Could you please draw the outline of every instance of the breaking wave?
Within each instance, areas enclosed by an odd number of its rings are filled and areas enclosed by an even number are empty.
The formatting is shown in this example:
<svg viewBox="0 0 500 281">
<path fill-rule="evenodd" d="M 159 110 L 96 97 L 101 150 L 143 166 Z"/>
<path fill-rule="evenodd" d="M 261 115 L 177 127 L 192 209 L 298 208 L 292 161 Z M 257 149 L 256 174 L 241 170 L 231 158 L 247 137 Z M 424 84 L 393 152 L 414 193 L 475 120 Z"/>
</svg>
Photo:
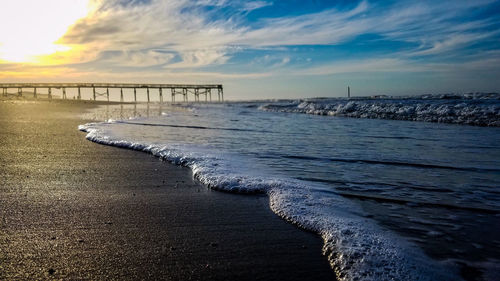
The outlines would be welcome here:
<svg viewBox="0 0 500 281">
<path fill-rule="evenodd" d="M 380 96 L 368 98 L 338 99 L 311 99 L 267 104 L 260 107 L 261 110 L 283 112 L 361 118 L 383 119 L 462 124 L 467 125 L 500 127 L 500 94 L 473 94 L 451 95 L 427 95 L 407 97 L 392 97 Z"/>
</svg>

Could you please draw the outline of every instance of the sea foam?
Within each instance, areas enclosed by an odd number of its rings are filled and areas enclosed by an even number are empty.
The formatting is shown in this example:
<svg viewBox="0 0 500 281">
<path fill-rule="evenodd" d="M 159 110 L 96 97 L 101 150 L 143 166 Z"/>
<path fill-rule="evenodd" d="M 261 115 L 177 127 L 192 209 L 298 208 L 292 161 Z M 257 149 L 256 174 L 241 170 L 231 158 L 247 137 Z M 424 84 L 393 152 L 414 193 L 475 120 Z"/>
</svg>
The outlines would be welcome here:
<svg viewBox="0 0 500 281">
<path fill-rule="evenodd" d="M 271 209 L 281 217 L 301 227 L 319 233 L 324 240 L 324 253 L 328 258 L 339 280 L 461 280 L 453 266 L 429 258 L 416 246 L 394 234 L 381 228 L 364 214 L 360 207 L 320 186 L 294 179 L 274 177 L 260 170 L 257 174 L 252 174 L 256 164 L 236 154 L 216 152 L 212 149 L 198 145 L 167 143 L 150 143 L 126 139 L 113 129 L 116 122 L 92 123 L 79 126 L 79 130 L 87 132 L 87 139 L 97 143 L 127 148 L 150 153 L 166 161 L 191 168 L 196 179 L 212 189 L 242 193 L 265 193 L 269 196 Z"/>
</svg>

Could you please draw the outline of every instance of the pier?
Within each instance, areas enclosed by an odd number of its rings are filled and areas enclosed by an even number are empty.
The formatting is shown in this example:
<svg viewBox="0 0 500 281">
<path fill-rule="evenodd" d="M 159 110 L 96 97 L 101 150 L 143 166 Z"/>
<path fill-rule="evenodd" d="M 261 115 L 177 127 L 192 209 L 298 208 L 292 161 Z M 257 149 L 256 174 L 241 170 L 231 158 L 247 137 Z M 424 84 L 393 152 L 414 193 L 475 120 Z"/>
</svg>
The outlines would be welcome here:
<svg viewBox="0 0 500 281">
<path fill-rule="evenodd" d="M 153 95 L 157 95 L 160 103 L 164 103 L 164 95 L 171 94 L 171 102 L 176 102 L 176 96 L 182 96 L 182 102 L 187 102 L 191 101 L 198 102 L 213 102 L 212 94 L 216 95 L 218 102 L 224 102 L 223 87 L 221 84 L 202 84 L 198 85 L 190 84 L 143 84 L 121 83 L 0 83 L 0 87 L 3 96 L 14 95 L 21 97 L 23 96 L 23 90 L 27 90 L 32 89 L 33 98 L 37 98 L 42 93 L 41 90 L 47 95 L 48 99 L 52 99 L 54 94 L 53 89 L 60 90 L 61 99 L 68 99 L 68 89 L 72 89 L 73 94 L 72 99 L 82 100 L 82 91 L 90 92 L 90 99 L 95 101 L 105 99 L 110 102 L 110 89 L 120 89 L 120 101 L 125 103 L 127 95 L 123 90 L 128 90 L 128 96 L 132 96 L 133 89 L 133 101 L 138 103 L 138 95 L 146 96 L 146 102 L 151 102 Z"/>
</svg>

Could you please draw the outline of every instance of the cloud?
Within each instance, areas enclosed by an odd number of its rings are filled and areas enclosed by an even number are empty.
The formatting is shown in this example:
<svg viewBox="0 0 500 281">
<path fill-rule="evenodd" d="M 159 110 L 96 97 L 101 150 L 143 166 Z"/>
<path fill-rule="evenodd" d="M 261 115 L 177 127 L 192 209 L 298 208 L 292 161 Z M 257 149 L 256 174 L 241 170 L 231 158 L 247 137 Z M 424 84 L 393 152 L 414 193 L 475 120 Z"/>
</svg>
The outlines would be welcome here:
<svg viewBox="0 0 500 281">
<path fill-rule="evenodd" d="M 146 67 L 158 65 L 163 65 L 171 62 L 175 59 L 176 55 L 172 53 L 165 52 L 158 50 L 153 49 L 151 50 L 138 50 L 118 51 L 107 53 L 102 54 L 98 60 L 102 63 L 115 66 L 122 67 Z"/>
<path fill-rule="evenodd" d="M 241 19 L 227 18 L 212 20 L 201 10 L 193 7 L 192 2 L 179 0 L 169 0 L 165 1 L 153 1 L 147 5 L 124 5 L 119 1 L 96 1 L 98 7 L 87 17 L 76 23 L 58 43 L 70 45 L 85 45 L 87 52 L 104 52 L 108 51 L 131 52 L 154 48 L 176 53 L 183 61 L 177 62 L 170 67 L 201 67 L 213 64 L 221 64 L 227 62 L 236 48 L 257 48 L 305 44 L 332 44 L 359 33 L 363 29 L 359 23 L 347 25 L 344 23 L 367 9 L 367 2 L 362 2 L 353 9 L 346 12 L 331 10 L 320 13 L 263 20 L 261 28 L 252 29 L 244 24 Z M 195 2 L 196 7 L 203 6 L 225 7 L 229 6 L 237 10 L 249 12 L 273 4 L 265 1 L 207 1 Z M 86 58 L 100 58 L 98 54 L 87 54 Z M 139 67 L 145 63 L 138 62 Z"/>
<path fill-rule="evenodd" d="M 413 72 L 426 71 L 425 67 L 406 60 L 391 58 L 383 58 L 381 59 L 355 60 L 344 61 L 336 63 L 311 67 L 312 68 L 290 70 L 290 74 L 297 75 L 330 75 L 350 73 L 390 72 Z"/>
<path fill-rule="evenodd" d="M 441 76 L 455 77 L 467 75 L 471 73 L 475 75 L 482 74 L 487 74 L 500 75 L 500 51 L 496 50 L 474 55 L 467 57 L 467 62 L 463 63 L 449 62 L 418 62 L 405 58 L 380 58 L 357 60 L 356 59 L 348 60 L 306 68 L 290 69 L 280 71 L 280 75 L 304 76 L 349 74 L 364 73 L 404 73 L 412 75 L 418 73 L 438 74 Z"/>
<path fill-rule="evenodd" d="M 370 29 L 370 21 L 360 15 L 368 10 L 368 5 L 366 1 L 362 1 L 353 9 L 346 11 L 341 11 L 333 9 L 315 13 L 296 16 L 291 16 L 264 20 L 261 28 L 247 31 L 239 36 L 235 43 L 250 46 L 248 47 L 263 46 L 323 45 L 337 44 L 354 37 Z"/>
<path fill-rule="evenodd" d="M 454 8 L 452 14 L 448 5 L 406 1 L 391 7 L 387 7 L 362 1 L 352 8 L 345 10 L 333 8 L 314 13 L 274 18 L 263 18 L 250 28 L 243 19 L 237 16 L 212 20 L 213 13 L 209 13 L 199 7 L 231 8 L 237 10 L 250 11 L 271 5 L 269 1 L 242 1 L 210 0 L 191 2 L 186 0 L 146 1 L 129 1 L 127 5 L 120 1 L 95 1 L 98 7 L 87 17 L 76 23 L 59 42 L 71 45 L 84 45 L 95 52 L 116 51 L 136 53 L 153 48 L 175 53 L 181 58 L 183 62 L 176 62 L 170 67 L 201 67 L 209 65 L 226 63 L 235 53 L 235 47 L 247 49 L 302 45 L 336 45 L 345 43 L 363 34 L 376 34 L 388 39 L 419 43 L 418 49 L 408 54 L 415 55 L 429 55 L 457 49 L 474 42 L 494 35 L 483 30 L 494 23 L 487 19 L 458 23 L 456 19 L 467 15 L 469 9 L 491 3 L 491 1 L 454 1 Z M 158 64 L 165 64 L 164 60 L 158 60 Z M 138 66 L 146 64 L 137 60 Z M 147 58 L 147 52 L 142 57 Z"/>
<path fill-rule="evenodd" d="M 242 8 L 240 8 L 241 10 L 249 12 L 255 10 L 263 8 L 268 6 L 272 6 L 273 3 L 272 2 L 262 1 L 248 1 L 247 3 L 246 1 Z"/>
<path fill-rule="evenodd" d="M 108 71 L 104 68 L 92 69 L 87 70 L 64 66 L 54 67 L 13 64 L 0 64 L 0 81 L 13 82 L 43 82 L 49 81 L 53 82 L 54 77 L 57 77 L 57 82 L 83 82 L 87 81 L 106 82 L 149 83 L 213 83 L 214 79 L 220 82 L 235 80 L 259 79 L 272 76 L 272 73 L 268 72 L 230 73 L 207 71 L 202 72 L 198 71 L 183 70 L 163 69 L 163 71 L 149 70 L 144 70 L 139 72 L 132 70 Z"/>
<path fill-rule="evenodd" d="M 499 34 L 499 32 L 478 32 L 476 33 L 466 33 L 464 34 L 460 33 L 456 33 L 448 35 L 443 35 L 443 39 L 438 39 L 429 44 L 424 44 L 419 48 L 422 49 L 409 54 L 413 56 L 432 55 L 440 54 L 458 49 L 463 46 L 464 46 L 478 42 L 483 39 L 490 37 L 494 35 Z"/>
<path fill-rule="evenodd" d="M 184 50 L 181 54 L 182 61 L 172 64 L 166 66 L 166 68 L 193 68 L 211 65 L 214 64 L 224 64 L 229 58 L 227 55 L 227 51 L 223 48 L 206 48 L 208 49 Z"/>
<path fill-rule="evenodd" d="M 87 17 L 76 23 L 60 41 L 60 43 L 71 45 L 85 45 L 87 50 L 91 50 L 95 52 L 116 51 L 127 53 L 137 53 L 143 50 L 155 49 L 175 53 L 183 59 L 183 63 L 176 63 L 180 67 L 198 67 L 215 63 L 222 63 L 227 60 L 224 50 L 228 49 L 227 45 L 231 42 L 234 35 L 227 29 L 227 25 L 223 22 L 208 22 L 196 9 L 192 12 L 186 12 L 182 9 L 188 5 L 187 1 L 173 1 L 153 1 L 150 5 L 131 6 L 111 5 L 107 2 Z M 138 61 L 138 65 L 145 64 Z M 161 60 L 159 64 L 165 63 Z M 146 54 L 142 57 L 146 58 Z"/>
</svg>

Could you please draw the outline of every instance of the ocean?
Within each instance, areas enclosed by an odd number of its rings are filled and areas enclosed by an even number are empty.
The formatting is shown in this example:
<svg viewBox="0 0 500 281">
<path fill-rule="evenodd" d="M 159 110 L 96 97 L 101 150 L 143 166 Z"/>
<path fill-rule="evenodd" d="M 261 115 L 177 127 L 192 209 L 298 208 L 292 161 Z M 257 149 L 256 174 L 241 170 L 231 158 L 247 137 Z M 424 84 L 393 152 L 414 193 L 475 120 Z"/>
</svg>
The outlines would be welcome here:
<svg viewBox="0 0 500 281">
<path fill-rule="evenodd" d="M 324 239 L 324 252 L 340 280 L 497 280 L 500 272 L 500 94 L 465 94 L 461 95 L 430 95 L 410 97 L 330 98 L 246 102 L 127 105 L 106 106 L 96 118 L 108 121 L 81 125 L 79 129 L 88 133 L 87 138 L 98 143 L 148 152 L 166 161 L 191 168 L 195 178 L 209 188 L 227 192 L 268 194 L 271 208 L 275 213 L 299 227 L 316 232 Z"/>
</svg>

